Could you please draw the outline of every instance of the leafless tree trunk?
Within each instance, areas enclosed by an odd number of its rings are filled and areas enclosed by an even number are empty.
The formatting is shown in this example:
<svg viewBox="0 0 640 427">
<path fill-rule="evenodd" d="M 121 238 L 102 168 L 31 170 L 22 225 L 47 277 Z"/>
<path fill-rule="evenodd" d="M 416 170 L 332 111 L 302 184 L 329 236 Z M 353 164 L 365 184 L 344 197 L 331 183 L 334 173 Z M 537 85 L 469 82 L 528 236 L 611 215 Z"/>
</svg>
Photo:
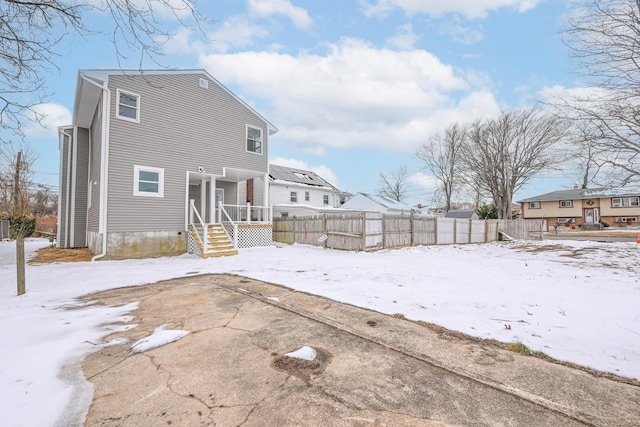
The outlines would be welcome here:
<svg viewBox="0 0 640 427">
<path fill-rule="evenodd" d="M 198 13 L 195 0 L 148 0 L 144 1 L 114 0 L 95 1 L 57 0 L 40 1 L 18 0 L 0 0 L 0 132 L 0 142 L 7 142 L 6 135 L 23 137 L 23 126 L 26 121 L 41 121 L 44 117 L 33 107 L 45 101 L 47 95 L 46 74 L 57 67 L 55 62 L 61 58 L 56 49 L 59 43 L 71 34 L 77 33 L 85 37 L 99 35 L 86 24 L 84 18 L 91 13 L 100 13 L 107 15 L 114 28 L 109 35 L 112 39 L 118 64 L 132 52 L 139 54 L 139 68 L 147 58 L 157 63 L 156 58 L 162 54 L 162 46 L 173 35 L 165 30 L 167 20 L 176 21 L 184 27 L 192 26 L 205 37 L 201 25 L 207 23 L 207 19 Z"/>
<path fill-rule="evenodd" d="M 491 195 L 497 208 L 500 218 L 511 218 L 512 196 L 534 176 L 560 161 L 561 157 L 554 155 L 554 149 L 566 135 L 567 129 L 566 122 L 555 116 L 546 115 L 533 108 L 522 110 L 502 111 L 498 118 L 478 120 L 471 125 L 461 155 L 464 165 L 463 177 L 480 193 Z"/>
<path fill-rule="evenodd" d="M 401 203 L 405 199 L 408 185 L 408 174 L 406 166 L 401 166 L 395 171 L 388 175 L 380 173 L 379 178 L 380 187 L 379 188 L 377 194 L 388 197 Z"/>
<path fill-rule="evenodd" d="M 452 209 L 452 199 L 455 192 L 460 186 L 462 182 L 459 170 L 460 166 L 460 161 L 459 157 L 461 149 L 467 136 L 467 129 L 461 124 L 456 123 L 447 127 L 442 134 L 437 134 L 421 146 L 416 153 L 416 157 L 425 163 L 425 167 L 440 183 L 440 189 L 444 195 L 445 201 L 445 208 L 447 212 Z"/>
<path fill-rule="evenodd" d="M 597 145 L 592 145 L 600 166 L 617 171 L 618 185 L 640 180 L 640 3 L 636 0 L 590 0 L 579 5 L 568 21 L 569 28 L 564 34 L 565 43 L 571 50 L 577 69 L 586 84 L 591 85 L 592 90 L 567 95 L 554 103 L 564 109 L 567 116 L 587 122 L 589 127 L 599 131 Z"/>
</svg>

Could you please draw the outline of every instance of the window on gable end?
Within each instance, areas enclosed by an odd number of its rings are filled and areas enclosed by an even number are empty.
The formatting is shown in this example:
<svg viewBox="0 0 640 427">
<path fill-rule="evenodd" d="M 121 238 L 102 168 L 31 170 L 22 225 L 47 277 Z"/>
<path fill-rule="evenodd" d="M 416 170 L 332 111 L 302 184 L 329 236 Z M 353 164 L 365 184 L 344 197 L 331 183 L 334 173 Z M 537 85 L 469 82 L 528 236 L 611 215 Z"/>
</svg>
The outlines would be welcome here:
<svg viewBox="0 0 640 427">
<path fill-rule="evenodd" d="M 135 94 L 117 89 L 117 111 L 116 113 L 118 118 L 130 121 L 136 122 L 140 122 L 140 95 Z"/>
<path fill-rule="evenodd" d="M 246 130 L 246 139 L 247 143 L 246 147 L 246 151 L 251 152 L 258 154 L 263 154 L 263 134 L 262 129 L 254 127 L 247 125 Z"/>
</svg>

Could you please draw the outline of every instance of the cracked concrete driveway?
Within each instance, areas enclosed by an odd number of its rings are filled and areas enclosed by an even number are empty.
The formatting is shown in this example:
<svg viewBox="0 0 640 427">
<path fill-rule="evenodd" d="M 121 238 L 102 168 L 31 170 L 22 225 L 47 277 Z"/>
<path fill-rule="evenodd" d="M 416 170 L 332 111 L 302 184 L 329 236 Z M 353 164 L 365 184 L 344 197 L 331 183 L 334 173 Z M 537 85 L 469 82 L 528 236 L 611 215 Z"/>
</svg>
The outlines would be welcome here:
<svg viewBox="0 0 640 427">
<path fill-rule="evenodd" d="M 127 338 L 128 343 L 106 347 L 84 358 L 83 373 L 96 389 L 86 420 L 88 426 L 529 426 L 636 426 L 640 417 L 640 387 L 592 375 L 584 371 L 516 354 L 477 340 L 467 340 L 437 333 L 418 324 L 259 281 L 230 275 L 208 275 L 166 281 L 150 285 L 117 289 L 87 296 L 85 300 L 111 305 L 140 301 L 139 308 L 132 313 L 136 327 L 113 334 L 105 339 Z M 156 327 L 165 324 L 191 332 L 178 341 L 140 353 L 131 354 L 131 343 L 151 334 Z M 303 346 L 316 348 L 318 355 L 312 362 L 283 356 Z"/>
</svg>

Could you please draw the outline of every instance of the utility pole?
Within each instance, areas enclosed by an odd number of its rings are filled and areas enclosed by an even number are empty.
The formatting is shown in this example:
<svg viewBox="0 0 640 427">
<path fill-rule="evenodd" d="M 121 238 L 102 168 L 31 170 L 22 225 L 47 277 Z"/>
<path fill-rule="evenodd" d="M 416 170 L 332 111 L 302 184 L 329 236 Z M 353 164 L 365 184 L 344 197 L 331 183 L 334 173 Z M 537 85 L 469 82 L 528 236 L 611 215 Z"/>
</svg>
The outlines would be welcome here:
<svg viewBox="0 0 640 427">
<path fill-rule="evenodd" d="M 17 158 L 15 166 L 13 197 L 13 222 L 20 221 L 16 231 L 16 260 L 17 282 L 17 296 L 21 295 L 26 292 L 25 279 L 25 260 L 23 224 L 24 219 L 24 209 L 22 197 L 22 192 L 20 186 L 20 176 L 22 160 L 22 151 L 17 152 Z"/>
</svg>

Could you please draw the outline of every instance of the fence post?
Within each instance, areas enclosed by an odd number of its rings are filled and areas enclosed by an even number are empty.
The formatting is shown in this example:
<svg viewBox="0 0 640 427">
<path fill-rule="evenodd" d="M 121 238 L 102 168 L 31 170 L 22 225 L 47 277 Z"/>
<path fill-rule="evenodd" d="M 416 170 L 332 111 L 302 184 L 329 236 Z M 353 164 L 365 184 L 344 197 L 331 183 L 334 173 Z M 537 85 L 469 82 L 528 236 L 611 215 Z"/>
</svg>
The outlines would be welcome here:
<svg viewBox="0 0 640 427">
<path fill-rule="evenodd" d="M 412 211 L 410 214 L 410 246 L 414 246 L 414 214 Z"/>
<path fill-rule="evenodd" d="M 362 244 L 361 242 L 362 247 L 362 251 L 366 251 L 366 212 L 363 212 L 362 215 Z"/>
<path fill-rule="evenodd" d="M 297 219 L 295 215 L 293 217 L 293 242 L 294 244 L 297 243 L 296 238 L 296 231 L 297 225 L 296 227 Z"/>
<path fill-rule="evenodd" d="M 453 229 L 453 236 L 454 244 L 457 244 L 457 227 L 458 219 L 456 218 L 454 218 Z"/>
<path fill-rule="evenodd" d="M 472 227 L 473 220 L 471 219 L 469 219 L 469 236 L 468 240 L 471 245 L 472 241 L 472 231 L 473 225 Z"/>
<path fill-rule="evenodd" d="M 435 223 L 434 227 L 435 237 L 435 245 L 438 245 L 438 224 L 439 218 L 437 217 L 435 217 Z"/>
</svg>

